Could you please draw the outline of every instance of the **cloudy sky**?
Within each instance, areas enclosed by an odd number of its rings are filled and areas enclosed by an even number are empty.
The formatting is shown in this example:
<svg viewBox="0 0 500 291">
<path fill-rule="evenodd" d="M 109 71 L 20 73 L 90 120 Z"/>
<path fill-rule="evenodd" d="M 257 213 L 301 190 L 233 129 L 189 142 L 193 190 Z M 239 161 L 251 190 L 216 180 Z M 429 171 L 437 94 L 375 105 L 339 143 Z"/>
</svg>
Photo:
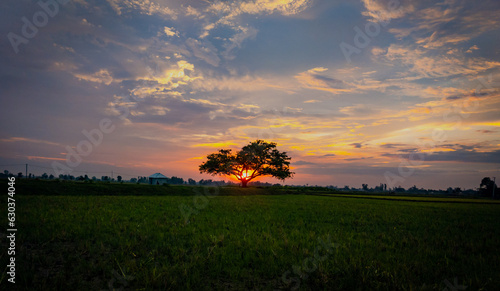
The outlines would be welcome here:
<svg viewBox="0 0 500 291">
<path fill-rule="evenodd" d="M 46 0 L 39 1 L 17 0 L 0 3 L 0 75 L 0 166 L 11 171 L 24 170 L 11 165 L 30 163 L 32 173 L 71 171 L 73 175 L 123 173 L 126 178 L 160 172 L 168 176 L 199 179 L 210 177 L 198 173 L 197 168 L 207 154 L 222 148 L 237 149 L 251 141 L 261 139 L 278 142 L 278 149 L 289 152 L 295 177 L 286 184 L 332 185 L 361 187 L 362 182 L 372 187 L 382 183 L 430 188 L 477 187 L 484 176 L 500 176 L 500 5 L 497 0 L 474 1 L 344 0 L 244 0 L 240 1 L 166 0 Z"/>
</svg>

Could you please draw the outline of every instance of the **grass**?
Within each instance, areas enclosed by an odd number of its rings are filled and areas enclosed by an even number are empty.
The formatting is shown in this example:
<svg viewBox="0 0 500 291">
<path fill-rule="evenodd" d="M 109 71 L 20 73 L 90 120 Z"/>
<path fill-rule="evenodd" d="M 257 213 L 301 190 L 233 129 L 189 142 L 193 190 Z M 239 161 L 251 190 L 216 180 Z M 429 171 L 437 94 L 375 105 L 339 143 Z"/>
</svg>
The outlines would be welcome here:
<svg viewBox="0 0 500 291">
<path fill-rule="evenodd" d="M 206 187 L 197 186 L 197 187 L 178 185 L 158 185 L 119 183 L 93 182 L 79 182 L 52 180 L 21 180 L 16 183 L 22 183 L 16 187 L 21 187 L 23 195 L 35 195 L 39 196 L 43 195 L 58 196 L 79 196 L 83 195 L 88 196 L 177 196 L 196 195 L 197 192 L 206 193 Z M 273 188 L 269 189 L 263 188 L 253 188 L 243 189 L 239 187 L 210 187 L 210 193 L 215 193 L 222 196 L 235 195 L 255 195 L 278 194 L 279 189 Z M 2 181 L 6 183 L 6 179 Z M 282 194 L 286 194 L 282 190 Z"/>
<path fill-rule="evenodd" d="M 337 197 L 362 198 L 369 199 L 390 200 L 405 201 L 426 202 L 430 202 L 437 203 L 441 202 L 450 203 L 469 203 L 492 204 L 496 204 L 500 205 L 500 200 L 492 200 L 488 198 L 480 197 L 463 198 L 449 197 L 431 197 L 427 196 L 423 197 L 417 195 L 411 196 L 406 195 L 404 196 L 388 195 L 366 194 L 348 194 L 314 193 L 310 194 L 313 195 L 319 195 Z"/>
<path fill-rule="evenodd" d="M 500 286 L 500 204 L 455 203 L 390 200 L 355 197 L 304 195 L 269 195 L 281 192 L 269 189 L 221 188 L 219 196 L 202 199 L 190 187 L 105 184 L 50 183 L 42 181 L 18 181 L 16 198 L 17 236 L 17 288 L 29 290 L 109 290 L 122 288 L 131 290 L 226 289 L 278 289 L 379 290 L 442 290 L 455 278 L 469 290 L 492 290 Z M 180 204 L 196 210 L 187 221 L 179 209 Z M 6 266 L 7 254 L 4 250 L 0 255 L 1 264 Z M 9 286 L 4 273 L 0 283 L 2 289 Z M 6 201 L 1 201 L 0 209 L 6 209 Z M 2 239 L 2 250 L 7 244 Z"/>
</svg>

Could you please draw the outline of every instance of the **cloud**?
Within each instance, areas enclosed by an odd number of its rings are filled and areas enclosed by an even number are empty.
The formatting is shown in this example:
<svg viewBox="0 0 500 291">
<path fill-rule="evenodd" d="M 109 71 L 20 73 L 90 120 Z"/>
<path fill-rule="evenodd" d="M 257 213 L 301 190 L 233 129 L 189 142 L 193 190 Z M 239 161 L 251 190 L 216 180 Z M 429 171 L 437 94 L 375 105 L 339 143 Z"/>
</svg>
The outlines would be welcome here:
<svg viewBox="0 0 500 291">
<path fill-rule="evenodd" d="M 294 89 L 290 84 L 283 80 L 270 76 L 254 76 L 250 75 L 232 76 L 222 75 L 224 76 L 212 76 L 197 80 L 193 84 L 193 89 L 204 91 L 227 91 L 252 92 L 268 90 L 278 90 L 289 91 Z"/>
<path fill-rule="evenodd" d="M 202 147 L 219 148 L 225 148 L 235 146 L 237 146 L 237 144 L 233 142 L 226 142 L 222 143 L 220 142 L 218 143 L 205 143 L 192 145 L 192 147 Z"/>
<path fill-rule="evenodd" d="M 229 2 L 218 1 L 211 4 L 207 10 L 216 13 L 220 13 L 220 11 L 227 14 L 227 18 L 234 18 L 243 14 L 249 14 L 253 15 L 258 14 L 268 14 L 279 13 L 283 15 L 292 15 L 297 14 L 307 9 L 311 2 L 310 0 L 257 0 L 255 1 L 236 1 L 231 3 Z"/>
<path fill-rule="evenodd" d="M 438 33 L 440 32 L 435 31 L 432 35 L 426 38 L 422 38 L 416 41 L 416 43 L 422 45 L 422 47 L 430 49 L 453 46 L 459 44 L 457 43 L 465 42 L 471 39 L 473 35 L 453 34 L 449 34 L 448 32 L 444 32 Z"/>
<path fill-rule="evenodd" d="M 168 36 L 172 36 L 170 37 L 174 36 L 179 37 L 179 32 L 177 31 L 173 28 L 168 27 L 164 27 L 164 33 Z"/>
<path fill-rule="evenodd" d="M 415 74 L 419 78 L 446 77 L 456 75 L 476 75 L 484 72 L 488 70 L 500 67 L 500 62 L 481 58 L 466 58 L 462 55 L 437 54 L 416 48 L 413 46 L 391 44 L 388 48 L 387 53 L 381 57 L 390 62 L 400 62 L 400 64 L 407 67 L 409 71 Z"/>
<path fill-rule="evenodd" d="M 177 18 L 177 13 L 173 10 L 168 7 L 162 5 L 153 0 L 106 0 L 109 4 L 118 15 L 122 15 L 124 13 L 130 13 L 134 11 L 138 11 L 142 14 L 151 15 L 158 15 L 163 17 L 167 16 L 168 18 L 175 19 Z"/>
<path fill-rule="evenodd" d="M 225 44 L 226 51 L 224 52 L 224 56 L 228 59 L 234 59 L 233 51 L 237 48 L 241 48 L 244 41 L 248 39 L 253 39 L 257 36 L 257 32 L 258 32 L 255 28 L 249 27 L 239 27 L 240 32 L 229 38 L 229 43 Z"/>
<path fill-rule="evenodd" d="M 286 16 L 290 16 L 298 14 L 308 8 L 311 2 L 310 0 L 256 0 L 252 1 L 216 1 L 212 3 L 206 8 L 206 12 L 218 17 L 214 21 L 210 21 L 204 26 L 201 38 L 207 37 L 210 33 L 210 31 L 219 26 L 228 26 L 239 32 L 240 36 L 238 38 L 242 37 L 241 33 L 246 33 L 241 30 L 240 18 L 245 15 L 268 15 L 278 13 Z M 255 31 L 251 31 L 250 34 L 257 32 Z"/>
<path fill-rule="evenodd" d="M 179 60 L 176 64 L 165 70 L 156 76 L 152 76 L 153 80 L 157 81 L 160 84 L 169 85 L 174 88 L 192 81 L 196 79 L 196 77 L 191 77 L 189 73 L 194 71 L 195 69 L 194 65 L 185 60 Z"/>
<path fill-rule="evenodd" d="M 201 12 L 189 5 L 186 8 L 185 14 L 188 16 L 194 16 L 199 17 L 201 14 Z"/>
<path fill-rule="evenodd" d="M 365 104 L 355 104 L 357 105 L 348 106 L 340 108 L 339 111 L 350 116 L 358 117 L 359 118 L 364 117 L 368 115 L 372 115 L 373 113 L 377 112 L 374 108 Z"/>
<path fill-rule="evenodd" d="M 402 147 L 406 147 L 408 146 L 404 144 L 394 143 L 384 143 L 386 144 L 381 144 L 380 146 L 381 148 L 390 149 Z"/>
<path fill-rule="evenodd" d="M 298 160 L 300 161 L 293 162 L 293 164 L 291 165 L 296 166 L 312 165 L 316 165 L 316 163 L 306 161 Z M 335 155 L 330 155 L 333 156 Z"/>
<path fill-rule="evenodd" d="M 27 156 L 28 160 L 42 160 L 59 161 L 66 161 L 66 158 L 57 158 L 51 157 L 35 156 Z"/>
<path fill-rule="evenodd" d="M 457 151 L 436 152 L 429 154 L 425 157 L 425 161 L 435 161 L 457 162 L 474 163 L 500 163 L 500 150 L 493 151 L 489 152 L 481 152 L 466 150 L 455 150 Z"/>
<path fill-rule="evenodd" d="M 102 69 L 92 74 L 81 74 L 75 73 L 74 76 L 80 80 L 84 80 L 89 82 L 102 83 L 106 85 L 110 85 L 113 81 L 114 80 L 110 73 L 107 69 Z"/>
<path fill-rule="evenodd" d="M 333 78 L 322 74 L 322 73 L 327 71 L 328 69 L 321 67 L 317 67 L 301 73 L 295 76 L 295 77 L 304 88 L 325 91 L 335 94 L 339 94 L 345 92 L 349 92 L 348 85 L 344 81 Z"/>
<path fill-rule="evenodd" d="M 448 49 L 455 48 L 457 44 L 463 43 L 475 38 L 485 32 L 494 30 L 500 28 L 500 20 L 492 15 L 500 13 L 500 8 L 495 1 L 482 1 L 481 4 L 477 5 L 463 1 L 450 0 L 439 3 L 425 1 L 413 2 L 409 7 L 415 6 L 411 14 L 407 17 L 408 21 L 406 27 L 393 27 L 389 28 L 389 32 L 393 33 L 399 38 L 405 38 L 411 35 L 411 41 L 421 45 L 422 48 L 432 49 L 443 48 Z M 406 3 L 400 5 L 406 8 Z"/>
<path fill-rule="evenodd" d="M 61 144 L 49 141 L 37 139 L 22 137 L 12 137 L 8 138 L 0 139 L 0 142 L 10 143 L 13 142 L 26 142 L 38 144 L 43 144 L 55 146 L 60 146 Z"/>
<path fill-rule="evenodd" d="M 473 46 L 469 48 L 466 52 L 467 53 L 471 53 L 475 50 L 479 50 L 478 46 L 477 45 L 473 45 Z"/>
<path fill-rule="evenodd" d="M 339 165 L 334 163 L 318 163 L 314 165 L 306 165 L 309 167 L 300 167 L 295 171 L 302 174 L 308 174 L 316 176 L 324 176 L 337 177 L 340 175 L 345 175 L 354 176 L 357 180 L 359 177 L 357 176 L 369 176 L 380 177 L 379 181 L 384 181 L 384 173 L 388 171 L 394 171 L 394 167 L 377 167 L 357 165 L 353 164 L 348 167 L 339 167 Z"/>
<path fill-rule="evenodd" d="M 377 56 L 386 54 L 387 53 L 387 49 L 382 48 L 378 47 L 373 47 L 371 51 L 373 55 Z"/>
<path fill-rule="evenodd" d="M 415 9 L 414 5 L 409 1 L 380 0 L 362 0 L 366 10 L 361 13 L 364 15 L 370 17 L 374 20 L 377 21 L 387 22 L 393 19 L 401 18 L 406 15 L 413 12 Z"/>
<path fill-rule="evenodd" d="M 221 60 L 220 59 L 217 54 L 217 49 L 209 41 L 203 40 L 197 40 L 190 37 L 186 42 L 186 44 L 191 50 L 196 57 L 215 67 L 219 66 Z"/>
<path fill-rule="evenodd" d="M 476 130 L 476 132 L 482 133 L 484 134 L 488 134 L 495 133 L 498 131 L 494 130 Z"/>
</svg>

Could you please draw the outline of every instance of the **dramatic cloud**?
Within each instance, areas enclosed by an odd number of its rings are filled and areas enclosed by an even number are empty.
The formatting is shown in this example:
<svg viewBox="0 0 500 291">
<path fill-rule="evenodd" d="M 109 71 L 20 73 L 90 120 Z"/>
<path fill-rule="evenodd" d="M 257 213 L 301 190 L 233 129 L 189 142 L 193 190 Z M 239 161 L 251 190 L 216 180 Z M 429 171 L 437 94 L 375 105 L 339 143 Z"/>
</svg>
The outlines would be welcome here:
<svg viewBox="0 0 500 291">
<path fill-rule="evenodd" d="M 325 91 L 336 94 L 350 91 L 346 88 L 349 86 L 342 81 L 322 74 L 329 69 L 321 67 L 317 67 L 319 68 L 314 68 L 302 73 L 298 74 L 296 78 L 305 88 Z"/>
<path fill-rule="evenodd" d="M 395 0 L 362 0 L 363 3 L 367 10 L 363 12 L 363 15 L 368 16 L 372 18 L 376 21 L 382 21 L 386 22 L 395 19 L 400 18 L 415 10 L 412 1 L 408 1 L 402 0 L 403 1 Z"/>
<path fill-rule="evenodd" d="M 55 173 L 52 162 L 67 163 L 68 154 L 81 149 L 85 141 L 93 142 L 91 152 L 81 155 L 81 163 L 70 167 L 73 174 L 113 171 L 124 173 L 126 178 L 160 172 L 168 176 L 200 179 L 209 177 L 198 174 L 197 167 L 207 154 L 220 148 L 236 149 L 255 139 L 275 141 L 292 156 L 292 166 L 297 175 L 288 183 L 349 186 L 386 183 L 385 172 L 398 173 L 399 167 L 418 155 L 422 163 L 409 164 L 413 174 L 403 179 L 400 185 L 442 188 L 457 186 L 464 188 L 476 187 L 484 176 L 493 176 L 498 169 L 500 146 L 500 58 L 498 54 L 500 26 L 498 1 L 365 0 L 355 1 L 273 0 L 209 1 L 145 0 L 78 0 L 62 5 L 42 24 L 32 16 L 43 8 L 34 1 L 20 0 L 0 4 L 2 44 L 0 48 L 0 91 L 1 95 L 0 166 L 31 164 L 34 173 Z M 354 49 L 349 62 L 339 46 L 347 41 Z"/>
</svg>

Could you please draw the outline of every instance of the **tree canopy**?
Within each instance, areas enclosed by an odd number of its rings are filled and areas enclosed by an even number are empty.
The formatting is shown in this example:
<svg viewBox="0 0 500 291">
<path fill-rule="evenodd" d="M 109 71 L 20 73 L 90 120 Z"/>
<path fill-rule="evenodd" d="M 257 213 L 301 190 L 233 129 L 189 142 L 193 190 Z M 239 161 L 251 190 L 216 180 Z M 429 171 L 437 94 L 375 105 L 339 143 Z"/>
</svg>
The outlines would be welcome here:
<svg viewBox="0 0 500 291">
<path fill-rule="evenodd" d="M 294 173 L 290 171 L 289 167 L 291 158 L 284 152 L 277 151 L 277 144 L 273 142 L 268 142 L 261 140 L 256 140 L 243 147 L 240 151 L 233 153 L 231 149 L 220 149 L 218 152 L 207 155 L 207 161 L 203 163 L 199 166 L 200 173 L 207 173 L 213 175 L 225 175 L 234 177 L 241 182 L 242 187 L 246 187 L 248 182 L 260 176 L 271 176 L 280 180 L 292 177 Z"/>
<path fill-rule="evenodd" d="M 484 177 L 481 182 L 479 189 L 479 193 L 483 196 L 495 196 L 495 192 L 498 197 L 498 188 L 496 185 L 495 181 L 493 179 L 492 181 L 490 177 Z"/>
</svg>

